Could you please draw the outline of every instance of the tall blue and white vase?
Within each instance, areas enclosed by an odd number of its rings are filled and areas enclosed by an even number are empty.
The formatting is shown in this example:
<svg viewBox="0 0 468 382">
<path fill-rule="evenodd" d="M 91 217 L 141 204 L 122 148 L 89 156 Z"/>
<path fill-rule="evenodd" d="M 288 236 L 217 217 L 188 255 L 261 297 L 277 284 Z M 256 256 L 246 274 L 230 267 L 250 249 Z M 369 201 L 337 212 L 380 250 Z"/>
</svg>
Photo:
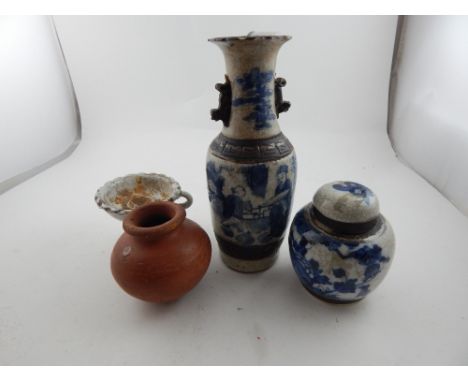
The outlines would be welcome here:
<svg viewBox="0 0 468 382">
<path fill-rule="evenodd" d="M 303 207 L 296 215 L 291 225 L 289 240 L 290 255 L 293 266 L 302 284 L 310 293 L 323 300 L 336 303 L 346 303 L 358 301 L 365 297 L 379 285 L 389 270 L 393 258 L 395 247 L 394 233 L 390 224 L 379 211 L 379 204 L 376 195 L 367 187 L 355 182 L 345 181 L 337 181 L 323 185 L 315 194 L 312 202 Z"/>
<path fill-rule="evenodd" d="M 220 92 L 219 107 L 211 111 L 212 119 L 223 121 L 223 129 L 210 145 L 207 157 L 207 178 L 214 231 L 224 263 L 231 268 L 243 272 L 257 272 L 271 267 L 275 261 L 288 223 L 296 179 L 296 160 L 293 146 L 281 132 L 278 122 L 278 114 L 289 109 L 290 103 L 283 101 L 281 88 L 286 84 L 285 79 L 275 77 L 276 56 L 280 48 L 291 37 L 271 35 L 214 38 L 209 40 L 219 46 L 224 53 L 226 65 L 225 83 L 215 85 Z"/>
</svg>

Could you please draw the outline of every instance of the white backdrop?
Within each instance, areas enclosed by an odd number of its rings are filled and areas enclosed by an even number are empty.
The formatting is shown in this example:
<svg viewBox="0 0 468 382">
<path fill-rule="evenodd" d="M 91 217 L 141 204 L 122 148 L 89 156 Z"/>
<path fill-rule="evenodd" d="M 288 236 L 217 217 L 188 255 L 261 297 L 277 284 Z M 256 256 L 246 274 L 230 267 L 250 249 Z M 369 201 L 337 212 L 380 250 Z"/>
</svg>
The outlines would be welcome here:
<svg viewBox="0 0 468 382">
<path fill-rule="evenodd" d="M 359 129 L 384 129 L 391 54 L 395 37 L 396 17 L 148 17 L 55 17 L 56 23 L 76 88 L 86 129 L 86 120 L 106 120 L 99 128 L 100 132 L 113 131 L 119 126 L 137 131 L 142 121 L 151 121 L 153 129 L 164 130 L 164 124 L 193 129 L 209 127 L 213 132 L 217 125 L 209 121 L 209 109 L 217 106 L 217 94 L 213 84 L 224 80 L 224 59 L 218 48 L 207 41 L 208 37 L 245 34 L 252 30 L 290 34 L 294 38 L 282 47 L 278 60 L 277 73 L 287 79 L 288 85 L 284 90 L 286 98 L 292 101 L 293 108 L 289 114 L 282 116 L 286 133 L 294 129 L 324 129 L 338 132 Z"/>
<path fill-rule="evenodd" d="M 78 110 L 75 101 L 73 89 L 53 23 L 52 18 L 45 16 L 0 16 L 0 139 L 2 147 L 0 151 L 0 193 L 8 189 L 21 181 L 51 165 L 71 153 L 79 142 L 81 129 Z"/>
<path fill-rule="evenodd" d="M 468 216 L 468 180 L 465 175 L 468 164 L 468 109 L 466 103 L 468 96 L 468 16 L 408 16 L 405 20 L 400 47 L 398 63 L 395 68 L 394 106 L 392 112 L 392 122 L 389 132 L 396 150 L 403 159 L 407 163 L 438 189 L 462 211 Z"/>
<path fill-rule="evenodd" d="M 465 270 L 468 220 L 430 185 L 396 159 L 386 132 L 387 92 L 397 17 L 55 17 L 56 23 L 80 104 L 83 123 L 83 140 L 71 157 L 0 196 L 3 264 L 0 268 L 0 364 L 466 364 L 468 337 L 468 281 Z M 278 262 L 267 272 L 247 276 L 227 269 L 221 262 L 211 226 L 205 176 L 205 158 L 208 145 L 220 130 L 220 124 L 209 120 L 209 109 L 217 106 L 218 95 L 213 84 L 223 80 L 224 64 L 221 52 L 205 40 L 216 35 L 244 34 L 251 30 L 287 33 L 294 37 L 279 52 L 277 72 L 288 80 L 283 96 L 293 104 L 289 112 L 280 116 L 280 127 L 297 149 L 298 177 L 293 212 L 309 202 L 316 189 L 325 182 L 340 179 L 356 180 L 369 186 L 378 194 L 382 212 L 394 226 L 397 243 L 395 259 L 388 275 L 379 288 L 360 303 L 343 306 L 330 305 L 313 298 L 303 289 L 291 266 L 286 242 L 281 248 Z M 110 251 L 122 231 L 121 224 L 97 208 L 93 200 L 95 190 L 110 178 L 138 171 L 160 172 L 173 176 L 195 199 L 187 214 L 207 231 L 213 243 L 213 255 L 209 270 L 200 284 L 180 301 L 167 305 L 150 305 L 129 297 L 116 286 L 109 269 Z"/>
</svg>

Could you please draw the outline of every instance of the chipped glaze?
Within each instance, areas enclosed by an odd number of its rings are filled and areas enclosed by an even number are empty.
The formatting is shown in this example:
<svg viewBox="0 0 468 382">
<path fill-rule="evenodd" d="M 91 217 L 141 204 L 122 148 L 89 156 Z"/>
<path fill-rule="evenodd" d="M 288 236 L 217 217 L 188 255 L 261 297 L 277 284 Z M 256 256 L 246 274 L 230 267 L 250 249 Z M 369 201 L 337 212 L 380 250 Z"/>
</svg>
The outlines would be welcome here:
<svg viewBox="0 0 468 382">
<path fill-rule="evenodd" d="M 187 200 L 180 204 L 185 208 L 190 207 L 193 201 L 192 197 L 188 192 L 181 190 L 181 186 L 177 181 L 170 177 L 162 174 L 150 173 L 139 173 L 137 174 L 130 174 L 123 177 L 119 177 L 105 183 L 102 187 L 98 189 L 95 195 L 95 201 L 100 208 L 119 220 L 123 220 L 128 213 L 134 209 L 148 203 L 156 201 L 175 201 L 182 197 Z"/>
</svg>

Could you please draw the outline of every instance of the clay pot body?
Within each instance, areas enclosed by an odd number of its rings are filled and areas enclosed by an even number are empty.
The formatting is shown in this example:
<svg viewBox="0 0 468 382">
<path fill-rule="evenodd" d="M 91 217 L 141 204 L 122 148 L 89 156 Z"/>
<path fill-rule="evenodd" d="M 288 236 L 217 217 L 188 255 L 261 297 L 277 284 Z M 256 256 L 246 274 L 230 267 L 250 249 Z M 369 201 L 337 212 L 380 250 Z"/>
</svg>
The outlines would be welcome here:
<svg viewBox="0 0 468 382">
<path fill-rule="evenodd" d="M 275 77 L 276 57 L 281 46 L 289 40 L 289 36 L 248 36 L 216 38 L 210 40 L 222 49 L 226 63 L 226 83 L 215 86 L 221 92 L 219 108 L 212 111 L 212 119 L 223 121 L 223 130 L 209 146 L 206 168 L 213 226 L 224 263 L 232 269 L 243 272 L 254 272 L 266 270 L 275 262 L 288 223 L 296 180 L 296 159 L 293 146 L 281 131 L 278 122 L 278 114 L 289 109 L 290 103 L 283 100 L 281 88 L 287 83 L 284 79 Z"/>
<path fill-rule="evenodd" d="M 151 302 L 167 302 L 175 300 L 187 293 L 201 280 L 209 265 L 211 257 L 211 244 L 208 236 L 199 225 L 185 217 L 186 213 L 183 207 L 171 202 L 155 202 L 143 206 L 129 213 L 123 224 L 124 232 L 114 246 L 111 261 L 111 268 L 113 276 L 122 289 L 134 297 Z"/>
</svg>

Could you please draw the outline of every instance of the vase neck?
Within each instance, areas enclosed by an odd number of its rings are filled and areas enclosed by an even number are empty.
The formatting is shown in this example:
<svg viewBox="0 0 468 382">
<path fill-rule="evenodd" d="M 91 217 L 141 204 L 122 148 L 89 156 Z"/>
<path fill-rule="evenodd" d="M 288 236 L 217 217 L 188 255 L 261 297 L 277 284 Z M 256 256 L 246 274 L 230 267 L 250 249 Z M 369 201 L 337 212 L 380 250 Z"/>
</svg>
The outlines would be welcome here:
<svg viewBox="0 0 468 382">
<path fill-rule="evenodd" d="M 258 36 L 254 37 L 222 38 L 209 40 L 219 45 L 225 56 L 227 78 L 231 89 L 231 104 L 229 122 L 228 126 L 224 126 L 222 133 L 229 138 L 238 139 L 264 139 L 277 135 L 281 132 L 277 119 L 277 111 L 275 105 L 275 71 L 277 54 L 282 44 L 288 40 L 288 36 Z"/>
</svg>

